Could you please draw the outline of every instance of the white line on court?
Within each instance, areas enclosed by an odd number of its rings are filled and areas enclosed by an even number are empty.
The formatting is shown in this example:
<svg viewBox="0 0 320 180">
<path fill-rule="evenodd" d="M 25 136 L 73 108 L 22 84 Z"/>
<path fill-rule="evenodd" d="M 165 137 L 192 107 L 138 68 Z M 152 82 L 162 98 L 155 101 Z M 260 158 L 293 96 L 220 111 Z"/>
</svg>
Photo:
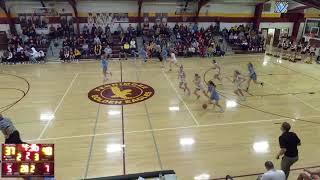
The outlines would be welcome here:
<svg viewBox="0 0 320 180">
<path fill-rule="evenodd" d="M 64 99 L 70 90 L 78 76 L 79 76 L 79 73 L 76 73 L 73 78 L 69 85 L 69 86 L 60 100 L 53 113 L 55 115 L 57 111 L 61 105 Z M 47 129 L 52 120 L 52 119 L 48 121 L 43 129 L 40 134 L 38 138 L 36 139 L 39 140 L 40 140 Z"/>
<path fill-rule="evenodd" d="M 163 69 L 162 72 L 165 77 L 175 92 L 180 100 L 184 105 L 192 118 L 197 126 L 199 126 L 199 123 L 189 108 L 181 96 L 177 90 L 174 86 L 172 82 L 165 72 L 164 71 Z"/>
<path fill-rule="evenodd" d="M 295 99 L 299 101 L 305 105 L 319 112 L 320 112 L 320 110 L 315 107 L 307 102 L 299 98 L 295 95 L 293 94 L 288 94 L 290 95 L 295 98 Z M 274 88 L 278 90 L 279 91 L 283 91 L 281 92 L 288 93 L 283 90 L 273 85 L 272 83 L 264 81 L 265 82 L 270 85 Z"/>
<path fill-rule="evenodd" d="M 228 126 L 246 124 L 253 124 L 270 122 L 277 121 L 288 120 L 288 118 L 276 118 L 274 119 L 259 120 L 247 121 L 234 122 L 222 123 L 217 123 L 201 125 L 198 126 L 194 125 L 190 126 L 174 127 L 170 128 L 166 128 L 152 129 L 154 130 L 149 129 L 145 130 L 129 131 L 125 132 L 125 134 L 129 134 L 142 133 L 153 131 L 155 132 L 162 131 L 179 130 L 183 129 L 200 128 L 210 127 L 221 126 Z M 118 131 L 120 132 L 101 133 L 99 134 L 91 134 L 72 136 L 66 136 L 50 138 L 45 138 L 39 140 L 55 140 L 68 139 L 86 137 L 99 136 L 112 135 L 121 134 L 122 132 Z M 308 116 L 306 117 L 299 117 L 302 118 L 319 118 L 320 116 Z M 35 141 L 33 140 L 27 140 L 28 142 L 31 141 Z"/>
</svg>

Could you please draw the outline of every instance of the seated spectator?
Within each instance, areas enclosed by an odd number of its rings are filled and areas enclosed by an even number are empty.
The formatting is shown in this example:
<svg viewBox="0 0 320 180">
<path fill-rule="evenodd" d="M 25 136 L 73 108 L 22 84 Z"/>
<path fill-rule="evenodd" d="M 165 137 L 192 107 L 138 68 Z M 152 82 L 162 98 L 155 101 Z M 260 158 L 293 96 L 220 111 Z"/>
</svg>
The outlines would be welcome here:
<svg viewBox="0 0 320 180">
<path fill-rule="evenodd" d="M 123 46 L 121 46 L 119 54 L 119 60 L 122 60 L 122 57 L 126 58 L 124 59 L 127 60 L 127 55 L 125 51 Z"/>
<path fill-rule="evenodd" d="M 126 43 L 123 45 L 124 52 L 127 54 L 128 54 L 132 53 L 130 51 L 130 46 L 128 42 L 124 42 Z"/>
<path fill-rule="evenodd" d="M 64 48 L 64 56 L 63 61 L 66 62 L 70 62 L 70 51 L 68 47 Z"/>
<path fill-rule="evenodd" d="M 102 48 L 101 44 L 95 44 L 94 46 L 94 50 L 95 58 L 98 59 L 100 58 L 101 54 Z"/>
<path fill-rule="evenodd" d="M 79 49 L 77 48 L 75 48 L 74 51 L 74 57 L 75 61 L 79 61 L 81 56 L 81 53 Z"/>
<path fill-rule="evenodd" d="M 82 49 L 81 54 L 85 55 L 86 56 L 90 55 L 89 54 L 89 46 L 87 42 L 84 42 L 83 46 L 82 44 Z"/>
<path fill-rule="evenodd" d="M 312 170 L 304 169 L 303 171 L 305 172 L 300 173 L 297 179 L 298 180 L 320 180 L 320 169 Z"/>
<path fill-rule="evenodd" d="M 95 35 L 97 27 L 96 29 L 96 27 L 94 23 L 91 29 L 91 35 Z"/>
<path fill-rule="evenodd" d="M 94 40 L 94 44 L 101 44 L 100 38 L 97 36 L 95 36 Z"/>
<path fill-rule="evenodd" d="M 131 39 L 130 44 L 130 50 L 132 56 L 133 54 L 135 58 L 136 56 L 135 57 L 136 51 L 136 41 L 133 39 Z"/>
<path fill-rule="evenodd" d="M 266 161 L 265 163 L 265 167 L 267 171 L 268 172 L 264 173 L 261 177 L 258 177 L 258 180 L 286 180 L 286 178 L 285 173 L 281 170 L 276 170 L 274 167 L 273 163 L 270 161 Z"/>
</svg>

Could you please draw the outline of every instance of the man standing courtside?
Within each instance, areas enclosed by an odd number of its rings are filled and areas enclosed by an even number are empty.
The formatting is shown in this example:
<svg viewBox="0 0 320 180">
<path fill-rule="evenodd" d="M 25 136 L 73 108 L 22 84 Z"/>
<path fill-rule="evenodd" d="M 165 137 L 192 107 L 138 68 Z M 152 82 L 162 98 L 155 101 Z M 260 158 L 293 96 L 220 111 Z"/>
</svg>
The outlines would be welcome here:
<svg viewBox="0 0 320 180">
<path fill-rule="evenodd" d="M 20 139 L 20 135 L 19 131 L 17 131 L 12 122 L 9 118 L 3 117 L 1 113 L 0 115 L 0 129 L 4 135 L 5 137 L 5 144 L 26 144 Z"/>
<path fill-rule="evenodd" d="M 278 159 L 283 155 L 281 162 L 281 168 L 284 172 L 286 176 L 286 178 L 287 180 L 290 172 L 290 168 L 294 163 L 298 161 L 299 157 L 298 156 L 298 150 L 297 146 L 301 145 L 300 139 L 298 137 L 294 132 L 289 132 L 291 128 L 290 124 L 286 122 L 283 122 L 281 126 L 282 135 L 279 138 L 279 144 L 281 149 L 280 150 L 276 157 Z"/>
</svg>

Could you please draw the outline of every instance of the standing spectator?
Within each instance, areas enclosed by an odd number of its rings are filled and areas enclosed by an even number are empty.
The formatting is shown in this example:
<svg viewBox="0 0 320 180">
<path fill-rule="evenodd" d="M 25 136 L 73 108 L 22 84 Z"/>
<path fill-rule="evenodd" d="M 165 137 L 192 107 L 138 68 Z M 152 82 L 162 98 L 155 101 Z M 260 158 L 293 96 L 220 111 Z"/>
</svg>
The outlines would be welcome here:
<svg viewBox="0 0 320 180">
<path fill-rule="evenodd" d="M 258 180 L 284 180 L 286 179 L 285 174 L 282 170 L 276 170 L 274 167 L 273 163 L 270 161 L 266 161 L 265 163 L 265 167 L 267 171 L 268 172 L 266 172 L 260 177 L 258 177 Z"/>
<path fill-rule="evenodd" d="M 281 169 L 285 172 L 286 178 L 287 179 L 289 175 L 290 171 L 290 167 L 296 162 L 298 161 L 298 150 L 297 146 L 301 145 L 300 139 L 298 137 L 294 132 L 289 132 L 291 128 L 291 126 L 289 123 L 285 122 L 283 122 L 281 128 L 282 134 L 279 138 L 279 144 L 281 149 L 280 150 L 276 157 L 278 159 L 283 155 L 281 162 Z"/>
<path fill-rule="evenodd" d="M 110 56 L 111 58 L 112 50 L 111 48 L 108 44 L 105 49 L 104 50 L 104 51 L 106 55 L 106 56 Z"/>
<path fill-rule="evenodd" d="M 304 169 L 304 172 L 300 173 L 297 179 L 298 180 L 320 180 L 320 169 L 317 169 L 313 171 L 306 169 Z"/>
</svg>

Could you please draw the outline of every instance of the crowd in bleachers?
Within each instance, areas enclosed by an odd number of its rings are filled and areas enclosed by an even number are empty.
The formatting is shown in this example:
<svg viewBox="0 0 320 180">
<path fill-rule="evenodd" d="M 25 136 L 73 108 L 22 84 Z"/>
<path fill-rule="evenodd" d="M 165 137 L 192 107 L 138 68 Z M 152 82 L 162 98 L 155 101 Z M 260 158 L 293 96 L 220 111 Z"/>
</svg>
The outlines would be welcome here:
<svg viewBox="0 0 320 180">
<path fill-rule="evenodd" d="M 240 46 L 243 51 L 260 52 L 264 51 L 264 42 L 265 40 L 261 34 L 260 34 L 250 26 L 248 25 L 240 25 L 238 26 L 234 26 L 229 29 L 229 30 L 225 28 L 221 32 L 224 38 L 231 44 L 235 46 Z"/>
<path fill-rule="evenodd" d="M 300 39 L 298 42 L 290 40 L 291 39 L 287 37 L 285 38 L 281 38 L 281 39 L 278 44 L 277 48 L 271 48 L 272 52 L 267 52 L 267 55 L 272 55 L 275 57 L 282 57 L 282 59 L 291 61 L 292 62 L 302 61 L 306 63 L 311 64 L 316 54 L 316 48 L 314 45 L 310 45 L 313 43 L 307 42 L 303 39 L 305 38 Z M 314 60 L 316 61 L 316 62 L 320 64 L 320 60 L 319 58 Z"/>
<path fill-rule="evenodd" d="M 100 26 L 96 27 L 94 23 L 90 28 L 86 24 L 82 29 L 81 34 L 74 34 L 68 33 L 64 35 L 63 46 L 60 52 L 60 60 L 66 61 L 79 60 L 80 57 L 87 58 L 91 58 L 93 57 L 97 59 L 100 57 L 102 51 L 104 51 L 111 56 L 113 51 L 112 47 L 118 47 L 118 51 L 122 52 L 126 52 L 125 53 L 127 59 L 127 54 L 130 54 L 132 50 L 136 51 L 136 30 L 130 24 L 126 30 L 122 27 L 120 23 L 119 23 L 115 31 L 111 31 L 111 29 L 108 24 L 104 28 Z M 129 49 L 126 48 L 126 44 L 129 44 Z"/>
<path fill-rule="evenodd" d="M 33 25 L 30 26 L 22 26 L 22 35 L 14 35 L 10 37 L 9 38 L 8 44 L 8 48 L 5 52 L 4 50 L 1 60 L 1 62 L 5 64 L 30 63 L 37 63 L 44 62 L 46 54 L 47 49 L 49 44 L 49 40 L 47 36 L 43 34 L 37 34 Z"/>
<path fill-rule="evenodd" d="M 156 55 L 157 49 L 157 45 L 162 48 L 169 49 L 174 49 L 178 56 L 190 57 L 193 56 L 207 57 L 216 56 L 222 56 L 226 53 L 222 49 L 222 39 L 214 38 L 219 32 L 218 27 L 212 25 L 207 28 L 199 27 L 197 23 L 189 23 L 189 25 L 180 24 L 176 23 L 173 28 L 169 27 L 166 23 L 161 22 L 150 27 L 148 23 L 144 23 L 142 32 L 144 41 L 148 55 L 152 57 Z"/>
</svg>

